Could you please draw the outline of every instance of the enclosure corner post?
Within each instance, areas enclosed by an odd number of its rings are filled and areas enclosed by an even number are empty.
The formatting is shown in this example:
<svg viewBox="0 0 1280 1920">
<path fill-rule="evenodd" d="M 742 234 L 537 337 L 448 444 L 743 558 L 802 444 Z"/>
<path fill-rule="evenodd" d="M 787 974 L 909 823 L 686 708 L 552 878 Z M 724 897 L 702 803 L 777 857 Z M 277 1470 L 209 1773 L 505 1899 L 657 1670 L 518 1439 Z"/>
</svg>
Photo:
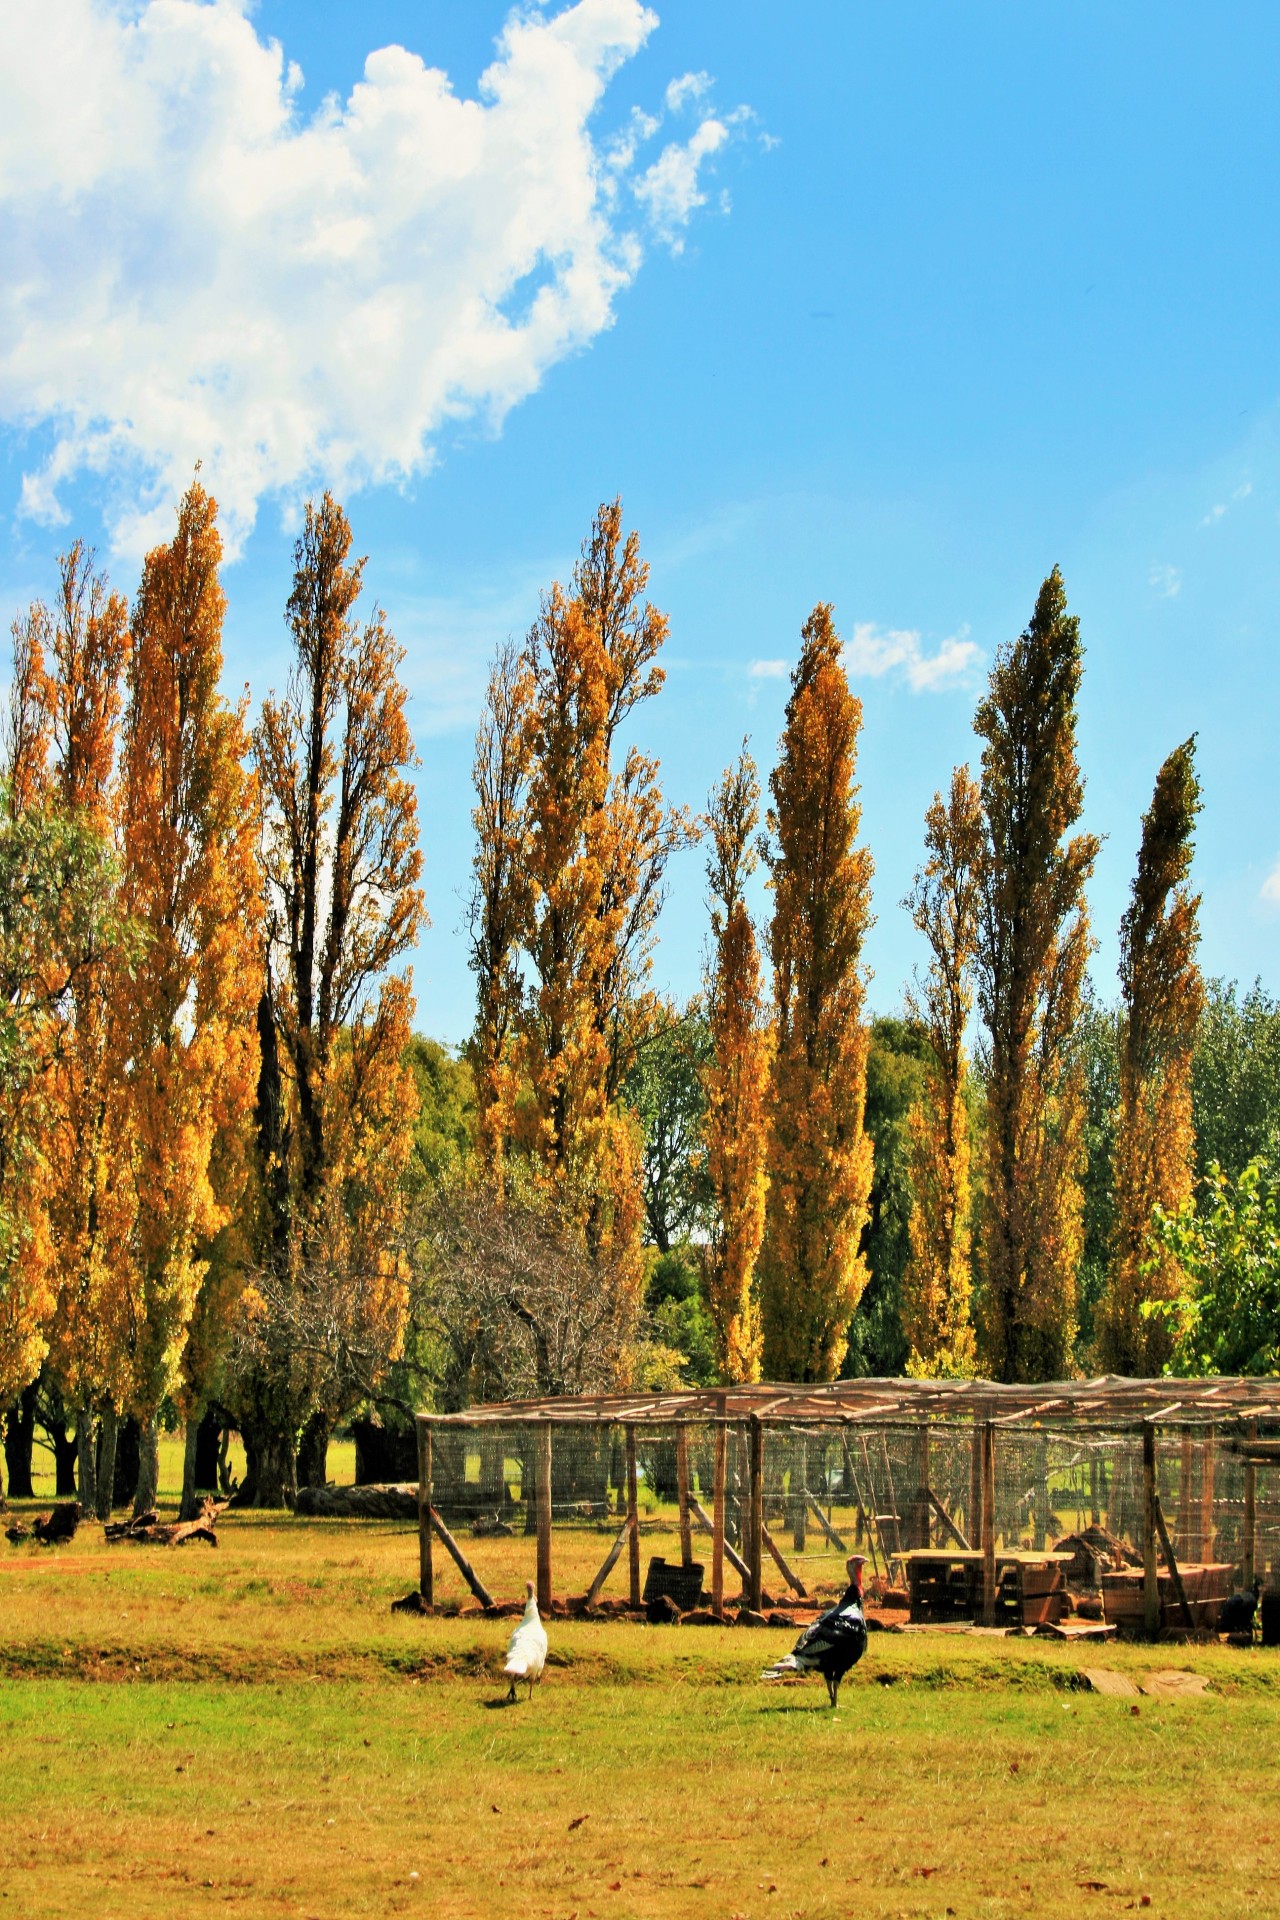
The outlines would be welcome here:
<svg viewBox="0 0 1280 1920">
<path fill-rule="evenodd" d="M 712 1577 L 712 1598 L 713 1612 L 718 1620 L 723 1618 L 726 1471 L 727 1467 L 727 1430 L 724 1418 L 725 1411 L 724 1396 L 721 1396 L 714 1433 Z"/>
<path fill-rule="evenodd" d="M 543 1420 L 539 1425 L 537 1437 L 536 1471 L 537 1563 L 537 1600 L 540 1612 L 549 1613 L 552 1602 L 552 1437 L 551 1422 Z"/>
<path fill-rule="evenodd" d="M 638 1505 L 638 1485 L 635 1425 L 627 1424 L 624 1429 L 625 1442 L 629 1572 L 629 1605 L 634 1610 L 639 1609 L 641 1602 L 640 1553 Z"/>
<path fill-rule="evenodd" d="M 1144 1629 L 1148 1639 L 1155 1640 L 1159 1637 L 1160 1621 L 1156 1527 L 1155 1430 L 1153 1421 L 1144 1420 L 1142 1430 L 1143 1464 L 1143 1507 L 1142 1540 L 1144 1576 Z"/>
<path fill-rule="evenodd" d="M 682 1567 L 688 1568 L 692 1563 L 692 1543 L 690 1513 L 690 1477 L 687 1427 L 682 1424 L 677 1427 L 676 1441 L 677 1483 Z"/>
<path fill-rule="evenodd" d="M 1244 1466 L 1243 1485 L 1242 1545 L 1242 1586 L 1246 1592 L 1252 1592 L 1256 1569 L 1256 1462 L 1252 1459 L 1247 1459 Z M 1257 1423 L 1250 1421 L 1247 1427 L 1247 1436 L 1251 1441 L 1257 1438 Z"/>
<path fill-rule="evenodd" d="M 749 1607 L 759 1613 L 762 1603 L 763 1493 L 764 1465 L 764 1426 L 760 1416 L 753 1414 L 750 1420 L 749 1472 L 750 1532 L 747 1556 L 750 1576 Z"/>
<path fill-rule="evenodd" d="M 992 1420 L 986 1420 L 981 1426 L 981 1538 L 983 1601 L 982 1614 L 984 1627 L 995 1626 L 996 1596 L 995 1522 L 995 1429 Z"/>
<path fill-rule="evenodd" d="M 434 1583 L 431 1515 L 433 1460 L 432 1425 L 426 1416 L 418 1415 L 416 1419 L 418 1471 L 419 1591 L 421 1608 L 426 1612 L 434 1609 Z"/>
</svg>

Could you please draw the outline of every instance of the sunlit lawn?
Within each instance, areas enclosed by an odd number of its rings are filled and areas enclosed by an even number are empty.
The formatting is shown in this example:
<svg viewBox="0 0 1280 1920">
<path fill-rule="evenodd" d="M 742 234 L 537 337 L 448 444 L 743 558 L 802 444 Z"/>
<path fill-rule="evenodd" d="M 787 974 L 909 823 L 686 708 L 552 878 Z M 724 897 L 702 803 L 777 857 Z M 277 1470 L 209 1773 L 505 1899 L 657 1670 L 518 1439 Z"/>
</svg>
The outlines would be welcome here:
<svg viewBox="0 0 1280 1920">
<path fill-rule="evenodd" d="M 433 1622 L 388 1611 L 414 1579 L 417 1540 L 409 1527 L 228 1516 L 219 1549 L 106 1548 L 96 1528 L 59 1550 L 6 1549 L 0 1567 L 0 1913 L 178 1920 L 187 1914 L 669 1916 L 1112 1914 L 1135 1910 L 1182 1917 L 1280 1913 L 1280 1658 L 1225 1649 L 1066 1648 L 1043 1642 L 877 1634 L 833 1716 L 820 1686 L 764 1687 L 756 1676 L 790 1637 L 781 1631 L 553 1621 L 553 1665 L 532 1705 L 504 1709 L 496 1673 L 509 1624 L 473 1615 Z M 1214 1691 L 1201 1702 L 1125 1702 L 1078 1691 L 1079 1668 L 1093 1660 L 1141 1676 L 1154 1665 L 1189 1665 L 1211 1676 Z M 533 1569 L 531 1541 L 466 1539 L 503 1595 Z M 556 1531 L 557 1578 L 580 1591 L 607 1546 L 607 1533 Z M 448 1564 L 439 1577 L 446 1601 L 466 1596 Z"/>
</svg>

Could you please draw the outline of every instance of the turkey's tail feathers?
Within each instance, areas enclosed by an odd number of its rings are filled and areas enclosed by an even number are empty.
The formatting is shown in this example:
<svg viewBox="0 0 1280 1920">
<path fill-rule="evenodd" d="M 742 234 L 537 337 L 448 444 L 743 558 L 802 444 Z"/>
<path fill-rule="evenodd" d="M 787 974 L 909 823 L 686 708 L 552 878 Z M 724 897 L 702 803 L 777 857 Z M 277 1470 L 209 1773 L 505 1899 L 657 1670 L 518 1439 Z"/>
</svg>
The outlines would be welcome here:
<svg viewBox="0 0 1280 1920">
<path fill-rule="evenodd" d="M 787 1654 L 771 1667 L 764 1670 L 760 1676 L 762 1680 L 772 1680 L 781 1678 L 787 1675 L 801 1673 L 803 1669 L 794 1654 Z"/>
</svg>

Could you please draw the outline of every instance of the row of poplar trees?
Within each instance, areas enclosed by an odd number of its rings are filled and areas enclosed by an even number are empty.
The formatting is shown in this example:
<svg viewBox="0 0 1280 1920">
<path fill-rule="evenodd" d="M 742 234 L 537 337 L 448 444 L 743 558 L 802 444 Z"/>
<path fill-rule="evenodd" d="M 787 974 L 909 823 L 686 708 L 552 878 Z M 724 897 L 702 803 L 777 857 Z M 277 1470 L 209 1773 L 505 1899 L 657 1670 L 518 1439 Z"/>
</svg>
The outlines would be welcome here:
<svg viewBox="0 0 1280 1920">
<path fill-rule="evenodd" d="M 863 947 L 871 916 L 872 856 L 860 842 L 856 755 L 863 713 L 849 683 L 830 605 L 817 605 L 804 627 L 763 822 L 760 780 L 747 748 L 715 789 L 701 823 L 663 803 L 656 762 L 622 740 L 635 709 L 659 691 L 666 620 L 644 599 L 648 573 L 617 503 L 600 509 L 568 590 L 552 589 L 524 646 L 503 649 L 494 668 L 477 746 L 472 957 L 480 1009 L 473 1048 L 484 1175 L 499 1196 L 530 1180 L 578 1220 L 617 1308 L 619 1362 L 639 1307 L 642 1265 L 637 1130 L 622 1090 L 663 1016 L 647 980 L 668 857 L 701 831 L 707 840 L 711 939 L 703 1000 L 710 1039 L 699 1157 L 711 1205 L 701 1265 L 723 1379 L 834 1379 L 864 1286 L 874 1145 L 864 1129 L 868 1048 Z M 924 1094 L 910 1116 L 911 1254 L 903 1310 L 912 1373 L 1036 1381 L 1072 1371 L 1084 1224 L 1085 1082 L 1078 1037 L 1092 943 L 1085 895 L 1099 841 L 1079 828 L 1084 790 L 1075 747 L 1081 640 L 1056 569 L 1043 584 L 1027 631 L 999 652 L 973 724 L 983 746 L 978 777 L 962 766 L 926 812 L 925 856 L 907 903 L 930 957 L 907 1011 L 929 1042 Z M 1158 1372 L 1169 1352 L 1169 1325 L 1143 1303 L 1177 1296 L 1181 1275 L 1147 1245 L 1154 1208 L 1175 1211 L 1193 1187 L 1190 1062 L 1203 996 L 1196 960 L 1198 903 L 1188 884 L 1198 792 L 1190 740 L 1160 767 L 1121 937 L 1122 1003 L 1113 1272 L 1095 1321 L 1099 1364 L 1124 1373 Z M 756 933 L 747 892 L 762 857 L 772 902 L 766 937 Z M 968 1059 L 976 1012 L 980 1060 Z"/>
<path fill-rule="evenodd" d="M 11 1405 L 43 1366 L 76 1418 L 80 1501 L 109 1511 L 117 1433 L 125 1415 L 141 1426 L 140 1511 L 156 1496 L 158 1417 L 163 1407 L 186 1419 L 188 1499 L 201 1411 L 215 1393 L 245 1436 L 251 1497 L 274 1506 L 293 1491 L 299 1435 L 322 1479 L 328 1429 L 398 1347 L 406 1302 L 402 1180 L 417 1100 L 406 1057 L 413 1003 L 402 964 L 423 922 L 415 798 L 400 651 L 379 614 L 355 620 L 363 563 L 351 561 L 351 529 L 331 496 L 307 510 L 287 612 L 293 666 L 283 695 L 266 700 L 256 722 L 222 692 L 224 600 L 216 504 L 196 481 L 181 503 L 174 539 L 148 554 L 132 609 L 78 544 L 61 560 L 57 596 L 16 621 L 0 844 L 7 1000 L 0 1149 L 0 1408 Z"/>
</svg>

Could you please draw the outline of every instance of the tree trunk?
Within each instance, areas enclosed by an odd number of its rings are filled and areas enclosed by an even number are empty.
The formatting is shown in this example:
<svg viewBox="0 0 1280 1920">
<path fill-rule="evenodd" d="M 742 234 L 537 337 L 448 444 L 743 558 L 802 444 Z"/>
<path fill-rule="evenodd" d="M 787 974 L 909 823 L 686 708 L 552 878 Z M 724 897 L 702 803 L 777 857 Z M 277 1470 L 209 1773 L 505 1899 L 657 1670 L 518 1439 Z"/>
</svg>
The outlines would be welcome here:
<svg viewBox="0 0 1280 1920">
<path fill-rule="evenodd" d="M 157 1416 L 153 1413 L 140 1423 L 138 1479 L 134 1497 L 133 1510 L 135 1516 L 151 1510 L 157 1505 L 159 1486 L 159 1431 Z"/>
<path fill-rule="evenodd" d="M 19 1401 L 9 1409 L 4 1442 L 4 1450 L 8 1481 L 8 1494 L 10 1499 L 35 1499 L 32 1478 L 32 1461 L 34 1438 L 36 1385 L 32 1383 L 24 1391 Z"/>
<path fill-rule="evenodd" d="M 215 1493 L 219 1490 L 219 1446 L 222 1424 L 221 1409 L 210 1407 L 205 1410 L 197 1431 L 194 1470 L 194 1484 L 197 1491 Z"/>
<path fill-rule="evenodd" d="M 180 1522 L 197 1518 L 197 1459 L 199 1435 L 204 1409 L 198 1404 L 185 1423 L 183 1476 L 179 1516 Z"/>
<path fill-rule="evenodd" d="M 96 1444 L 92 1411 L 88 1408 L 80 1408 L 76 1416 L 77 1477 L 77 1496 L 84 1516 L 97 1513 Z"/>
<path fill-rule="evenodd" d="M 245 1432 L 246 1452 L 250 1465 L 245 1488 L 238 1502 L 258 1508 L 293 1508 L 296 1499 L 297 1479 L 295 1440 L 291 1431 L 256 1427 L 252 1433 Z"/>
<path fill-rule="evenodd" d="M 131 1506 L 138 1483 L 140 1455 L 140 1433 L 137 1419 L 130 1415 L 118 1426 L 112 1497 L 113 1510 Z"/>
<path fill-rule="evenodd" d="M 55 1459 L 55 1497 L 60 1500 L 68 1500 L 77 1498 L 76 1478 L 77 1442 L 75 1433 L 68 1435 L 64 1423 L 55 1419 L 46 1429 L 54 1451 Z"/>
<path fill-rule="evenodd" d="M 322 1488 L 327 1484 L 327 1453 L 333 1424 L 327 1415 L 318 1411 L 310 1416 L 303 1430 L 298 1446 L 296 1476 L 298 1486 Z"/>
<path fill-rule="evenodd" d="M 113 1506 L 119 1426 L 118 1416 L 113 1408 L 108 1407 L 103 1413 L 100 1426 L 98 1448 L 96 1517 L 105 1523 L 110 1520 Z"/>
</svg>

